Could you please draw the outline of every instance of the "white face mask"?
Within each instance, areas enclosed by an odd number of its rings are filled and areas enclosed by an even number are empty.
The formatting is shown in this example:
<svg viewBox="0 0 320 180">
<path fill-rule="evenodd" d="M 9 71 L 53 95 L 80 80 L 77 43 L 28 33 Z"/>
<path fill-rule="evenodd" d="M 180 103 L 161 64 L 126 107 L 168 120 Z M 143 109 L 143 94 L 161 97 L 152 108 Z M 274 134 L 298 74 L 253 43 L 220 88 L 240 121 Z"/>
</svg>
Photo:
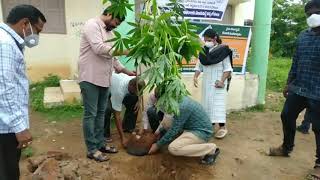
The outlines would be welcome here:
<svg viewBox="0 0 320 180">
<path fill-rule="evenodd" d="M 37 46 L 39 43 L 39 35 L 33 33 L 32 27 L 30 23 L 29 21 L 29 25 L 31 30 L 31 34 L 27 36 L 26 36 L 24 28 L 23 31 L 24 35 L 25 45 L 30 48 Z"/>
<path fill-rule="evenodd" d="M 312 14 L 311 16 L 307 18 L 307 23 L 310 28 L 315 28 L 320 26 L 320 15 L 318 14 Z"/>
<path fill-rule="evenodd" d="M 205 41 L 205 45 L 207 48 L 211 48 L 214 47 L 215 44 L 212 42 L 207 41 L 206 43 Z"/>
</svg>

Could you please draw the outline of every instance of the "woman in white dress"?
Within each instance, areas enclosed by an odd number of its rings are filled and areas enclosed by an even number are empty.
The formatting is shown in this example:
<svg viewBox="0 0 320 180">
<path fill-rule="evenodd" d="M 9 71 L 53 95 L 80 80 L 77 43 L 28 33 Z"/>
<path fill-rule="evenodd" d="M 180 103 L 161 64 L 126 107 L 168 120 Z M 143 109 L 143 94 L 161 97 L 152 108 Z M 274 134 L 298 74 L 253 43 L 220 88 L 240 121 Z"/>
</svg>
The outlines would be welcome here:
<svg viewBox="0 0 320 180">
<path fill-rule="evenodd" d="M 198 78 L 201 72 L 203 72 L 202 95 L 202 103 L 212 122 L 213 126 L 218 123 L 219 125 L 219 129 L 215 135 L 215 137 L 221 139 L 225 137 L 228 132 L 226 126 L 226 99 L 228 82 L 228 78 L 230 78 L 233 70 L 232 65 L 232 52 L 228 46 L 222 44 L 222 42 L 218 34 L 212 29 L 207 29 L 203 35 L 205 43 L 204 49 L 204 53 L 200 53 L 198 62 L 195 69 L 194 80 L 194 85 L 198 88 Z"/>
</svg>

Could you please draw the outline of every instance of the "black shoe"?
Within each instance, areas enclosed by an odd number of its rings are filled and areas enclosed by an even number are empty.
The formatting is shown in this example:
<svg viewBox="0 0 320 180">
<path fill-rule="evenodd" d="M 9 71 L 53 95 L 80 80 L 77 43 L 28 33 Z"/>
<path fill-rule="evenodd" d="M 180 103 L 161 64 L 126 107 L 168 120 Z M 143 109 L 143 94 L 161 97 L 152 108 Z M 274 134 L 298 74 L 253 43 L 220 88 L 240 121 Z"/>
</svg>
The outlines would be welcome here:
<svg viewBox="0 0 320 180">
<path fill-rule="evenodd" d="M 208 165 L 213 165 L 216 161 L 216 159 L 220 153 L 220 149 L 218 148 L 216 149 L 214 154 L 209 154 L 205 155 L 201 161 L 201 164 Z"/>
<path fill-rule="evenodd" d="M 308 129 L 306 129 L 302 126 L 301 125 L 297 127 L 296 130 L 304 134 L 309 134 Z"/>
</svg>

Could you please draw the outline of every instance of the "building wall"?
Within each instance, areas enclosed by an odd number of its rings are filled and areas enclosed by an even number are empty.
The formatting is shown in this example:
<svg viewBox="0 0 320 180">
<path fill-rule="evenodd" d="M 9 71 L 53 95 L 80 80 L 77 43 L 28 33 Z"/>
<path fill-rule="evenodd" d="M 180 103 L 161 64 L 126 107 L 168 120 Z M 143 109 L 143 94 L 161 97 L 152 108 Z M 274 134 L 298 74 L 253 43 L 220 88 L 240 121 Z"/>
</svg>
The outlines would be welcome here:
<svg viewBox="0 0 320 180">
<path fill-rule="evenodd" d="M 83 25 L 88 19 L 99 16 L 105 8 L 102 4 L 101 0 L 90 1 L 86 0 L 79 0 L 75 1 L 65 0 L 65 6 L 66 22 L 67 34 L 48 34 L 44 33 L 40 34 L 40 41 L 39 46 L 29 49 L 27 48 L 25 52 L 25 57 L 27 65 L 27 70 L 29 77 L 32 81 L 36 81 L 40 80 L 45 76 L 49 74 L 54 74 L 58 75 L 63 78 L 73 78 L 75 73 L 77 72 L 77 62 L 79 54 L 80 36 L 80 31 Z M 2 16 L 2 8 L 0 2 L 0 22 L 3 22 L 4 20 Z M 124 27 L 120 27 L 120 31 L 129 29 L 125 23 Z"/>
<path fill-rule="evenodd" d="M 254 12 L 255 0 L 250 0 L 250 1 L 242 3 L 239 4 L 234 6 L 234 12 L 235 10 L 234 17 L 234 24 L 237 25 L 244 25 L 244 21 L 247 19 L 249 19 L 253 20 L 254 16 Z"/>
</svg>

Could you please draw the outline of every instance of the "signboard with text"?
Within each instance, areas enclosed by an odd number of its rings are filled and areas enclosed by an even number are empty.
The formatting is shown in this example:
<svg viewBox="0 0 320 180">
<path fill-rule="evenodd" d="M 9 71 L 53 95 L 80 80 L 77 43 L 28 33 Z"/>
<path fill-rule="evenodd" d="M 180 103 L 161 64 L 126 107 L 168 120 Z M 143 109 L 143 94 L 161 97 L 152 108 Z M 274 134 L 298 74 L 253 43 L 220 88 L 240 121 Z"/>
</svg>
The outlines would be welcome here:
<svg viewBox="0 0 320 180">
<path fill-rule="evenodd" d="M 219 24 L 196 23 L 191 23 L 197 26 L 199 28 L 197 32 L 202 39 L 202 34 L 208 29 L 211 28 L 217 32 L 220 36 L 223 44 L 227 44 L 233 52 L 233 60 L 234 72 L 237 72 L 243 74 L 246 72 L 246 65 L 249 48 L 251 37 L 251 28 L 246 26 L 223 25 Z M 183 72 L 194 72 L 194 69 L 196 64 L 198 60 L 199 59 L 195 58 L 188 64 L 184 63 L 183 68 Z"/>
<path fill-rule="evenodd" d="M 197 19 L 216 20 L 221 21 L 223 18 L 228 2 L 228 0 L 180 0 L 179 2 L 185 7 L 184 14 L 184 18 L 189 19 Z M 168 0 L 157 0 L 157 2 L 160 8 L 165 11 L 170 11 L 170 7 L 166 5 L 171 2 Z"/>
</svg>

